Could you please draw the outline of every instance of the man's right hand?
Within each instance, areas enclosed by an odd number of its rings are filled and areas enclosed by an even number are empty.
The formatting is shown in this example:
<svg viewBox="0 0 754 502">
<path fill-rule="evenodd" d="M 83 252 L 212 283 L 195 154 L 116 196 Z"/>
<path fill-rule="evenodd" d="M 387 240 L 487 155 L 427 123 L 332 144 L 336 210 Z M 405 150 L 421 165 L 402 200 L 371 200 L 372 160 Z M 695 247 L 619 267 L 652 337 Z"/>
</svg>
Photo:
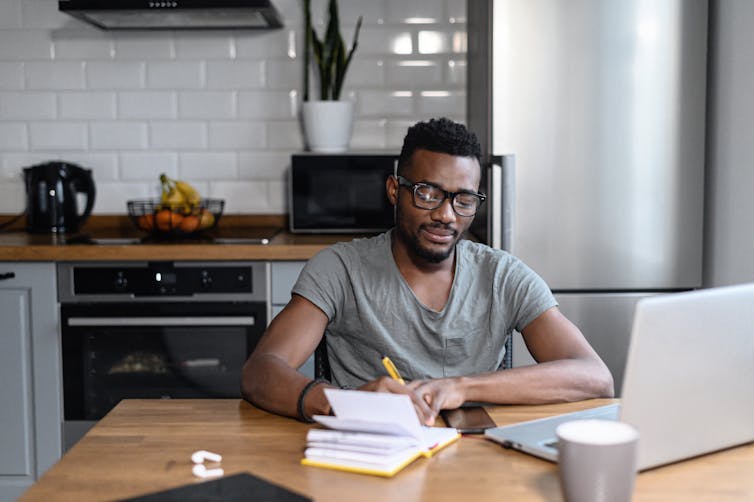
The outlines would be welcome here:
<svg viewBox="0 0 754 502">
<path fill-rule="evenodd" d="M 384 392 L 410 395 L 418 417 L 421 423 L 430 426 L 434 425 L 436 418 L 436 413 L 422 397 L 409 386 L 403 384 L 387 376 L 382 376 L 359 387 L 357 390 L 377 392 Z"/>
</svg>

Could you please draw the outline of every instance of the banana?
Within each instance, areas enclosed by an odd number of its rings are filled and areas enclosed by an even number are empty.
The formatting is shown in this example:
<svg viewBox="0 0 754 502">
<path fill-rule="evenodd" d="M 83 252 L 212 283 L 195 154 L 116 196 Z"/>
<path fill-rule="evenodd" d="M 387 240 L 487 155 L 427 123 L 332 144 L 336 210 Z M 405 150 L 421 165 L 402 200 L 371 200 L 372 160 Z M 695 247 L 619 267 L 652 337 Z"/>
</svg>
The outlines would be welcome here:
<svg viewBox="0 0 754 502">
<path fill-rule="evenodd" d="M 184 181 L 178 180 L 173 180 L 176 191 L 180 192 L 183 196 L 187 203 L 192 206 L 198 205 L 201 201 L 201 197 L 199 193 L 193 186 L 188 183 Z"/>
<path fill-rule="evenodd" d="M 201 197 L 197 190 L 187 182 L 170 178 L 163 172 L 160 176 L 160 180 L 162 188 L 161 199 L 161 205 L 173 209 L 181 210 L 185 212 L 189 212 L 200 203 Z"/>
</svg>

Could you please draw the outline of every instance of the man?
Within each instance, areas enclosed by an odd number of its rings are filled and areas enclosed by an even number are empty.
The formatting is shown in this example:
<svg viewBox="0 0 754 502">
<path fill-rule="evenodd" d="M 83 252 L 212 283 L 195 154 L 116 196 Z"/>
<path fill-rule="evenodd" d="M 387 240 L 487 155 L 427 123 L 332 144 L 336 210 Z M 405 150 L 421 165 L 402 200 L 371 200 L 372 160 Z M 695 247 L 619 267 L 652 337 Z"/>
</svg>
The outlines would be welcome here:
<svg viewBox="0 0 754 502">
<path fill-rule="evenodd" d="M 342 386 L 364 390 L 410 394 L 421 421 L 431 426 L 439 410 L 456 408 L 467 401 L 498 403 L 541 403 L 613 396 L 613 382 L 610 372 L 579 331 L 557 308 L 557 304 L 545 282 L 513 255 L 462 239 L 484 197 L 478 192 L 481 175 L 479 143 L 464 126 L 443 118 L 413 125 L 406 134 L 396 174 L 386 180 L 387 196 L 396 209 L 396 225 L 392 230 L 372 238 L 337 244 L 320 252 L 308 262 L 293 289 L 291 301 L 273 321 L 243 368 L 242 391 L 244 398 L 269 411 L 308 420 L 314 414 L 327 414 L 331 410 L 322 390 L 329 386 Z M 537 365 L 499 371 L 504 355 L 504 342 L 514 329 L 520 331 Z M 333 383 L 310 379 L 297 371 L 325 335 Z M 382 355 L 389 355 L 408 384 L 404 385 L 388 377 L 381 363 Z"/>
</svg>

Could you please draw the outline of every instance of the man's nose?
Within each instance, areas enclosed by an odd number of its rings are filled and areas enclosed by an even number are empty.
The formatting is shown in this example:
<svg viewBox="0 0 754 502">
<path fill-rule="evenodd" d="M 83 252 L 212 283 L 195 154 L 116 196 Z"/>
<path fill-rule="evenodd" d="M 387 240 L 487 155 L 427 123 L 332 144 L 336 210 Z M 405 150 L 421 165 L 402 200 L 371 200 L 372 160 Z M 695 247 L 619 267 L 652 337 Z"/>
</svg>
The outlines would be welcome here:
<svg viewBox="0 0 754 502">
<path fill-rule="evenodd" d="M 453 208 L 451 198 L 446 198 L 438 208 L 432 210 L 432 218 L 437 221 L 440 221 L 444 223 L 449 223 L 455 221 L 457 215 L 456 214 Z"/>
</svg>

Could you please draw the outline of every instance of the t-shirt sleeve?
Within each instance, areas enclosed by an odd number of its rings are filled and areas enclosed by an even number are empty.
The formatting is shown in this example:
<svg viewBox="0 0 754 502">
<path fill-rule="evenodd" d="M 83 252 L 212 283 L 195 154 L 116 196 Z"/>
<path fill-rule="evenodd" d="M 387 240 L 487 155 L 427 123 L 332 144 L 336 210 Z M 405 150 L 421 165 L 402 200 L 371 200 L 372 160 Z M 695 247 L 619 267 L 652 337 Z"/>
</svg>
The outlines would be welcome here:
<svg viewBox="0 0 754 502">
<path fill-rule="evenodd" d="M 509 280 L 505 282 L 504 296 L 507 300 L 509 310 L 513 315 L 513 328 L 520 332 L 540 315 L 558 304 L 546 282 L 535 272 L 519 259 L 512 258 Z"/>
<path fill-rule="evenodd" d="M 311 302 L 326 314 L 328 320 L 332 321 L 341 306 L 343 298 L 345 271 L 345 265 L 342 257 L 331 247 L 319 252 L 306 263 L 291 291 L 294 294 L 298 294 Z"/>
</svg>

